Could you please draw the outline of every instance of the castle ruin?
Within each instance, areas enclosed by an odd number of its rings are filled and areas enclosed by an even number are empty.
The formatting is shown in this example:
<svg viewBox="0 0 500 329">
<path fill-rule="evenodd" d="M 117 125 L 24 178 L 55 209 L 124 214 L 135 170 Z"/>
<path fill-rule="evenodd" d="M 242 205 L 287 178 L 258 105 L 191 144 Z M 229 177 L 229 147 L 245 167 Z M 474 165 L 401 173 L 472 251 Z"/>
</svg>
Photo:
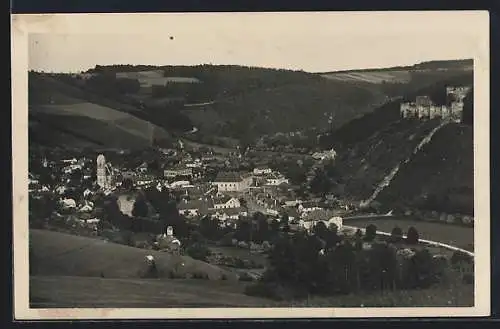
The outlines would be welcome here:
<svg viewBox="0 0 500 329">
<path fill-rule="evenodd" d="M 447 120 L 455 122 L 459 122 L 461 121 L 464 104 L 463 101 L 467 94 L 471 90 L 471 86 L 462 86 L 456 87 L 448 86 L 446 89 L 447 104 L 443 105 L 438 105 L 433 103 L 429 96 L 417 96 L 414 102 L 403 102 L 400 106 L 400 114 L 403 119 L 416 118 L 421 120 L 436 119 Z"/>
</svg>

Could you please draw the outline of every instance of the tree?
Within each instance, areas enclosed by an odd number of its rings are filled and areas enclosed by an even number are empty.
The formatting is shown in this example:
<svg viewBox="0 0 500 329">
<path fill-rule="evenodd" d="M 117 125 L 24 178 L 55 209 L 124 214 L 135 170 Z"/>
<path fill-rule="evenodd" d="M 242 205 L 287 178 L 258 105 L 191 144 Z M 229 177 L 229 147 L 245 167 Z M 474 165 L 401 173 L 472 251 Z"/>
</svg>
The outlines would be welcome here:
<svg viewBox="0 0 500 329">
<path fill-rule="evenodd" d="M 254 220 L 257 224 L 257 230 L 253 236 L 253 240 L 256 242 L 262 242 L 268 238 L 269 228 L 269 224 L 267 218 L 264 214 L 260 212 L 256 212 L 253 216 L 253 222 Z"/>
<path fill-rule="evenodd" d="M 408 230 L 406 240 L 407 243 L 413 245 L 418 244 L 419 240 L 419 236 L 418 232 L 415 227 L 410 227 Z"/>
<path fill-rule="evenodd" d="M 403 232 L 401 228 L 397 226 L 395 227 L 394 227 L 391 233 L 391 236 L 390 241 L 394 243 L 397 243 L 401 241 L 403 237 Z"/>
<path fill-rule="evenodd" d="M 235 233 L 235 238 L 239 241 L 246 241 L 246 242 L 250 241 L 251 235 L 252 226 L 250 221 L 246 220 L 240 220 L 239 224 L 238 222 L 238 227 Z"/>
<path fill-rule="evenodd" d="M 463 101 L 464 102 L 464 106 L 462 116 L 462 123 L 472 126 L 473 126 L 474 118 L 474 113 L 473 109 L 474 105 L 474 91 L 472 87 L 471 89 L 466 96 Z"/>
<path fill-rule="evenodd" d="M 409 259 L 408 264 L 408 268 L 404 280 L 403 285 L 409 288 L 427 288 L 437 281 L 437 269 L 433 260 L 432 255 L 428 249 L 423 249 L 416 252 L 414 256 Z"/>
<path fill-rule="evenodd" d="M 248 204 L 247 206 L 247 201 L 242 197 L 238 199 L 240 200 L 239 201 L 242 208 L 249 209 L 247 208 Z"/>
<path fill-rule="evenodd" d="M 355 236 L 355 247 L 358 251 L 362 250 L 363 244 L 363 235 L 362 231 L 358 228 L 356 231 Z"/>
<path fill-rule="evenodd" d="M 283 232 L 288 233 L 290 231 L 289 218 L 288 214 L 283 212 L 280 224 L 281 227 Z"/>
<path fill-rule="evenodd" d="M 135 200 L 132 211 L 132 215 L 135 217 L 147 217 L 149 213 L 149 211 L 148 206 L 146 201 L 143 197 L 139 197 Z"/>
<path fill-rule="evenodd" d="M 133 186 L 133 182 L 130 178 L 126 178 L 122 180 L 122 188 L 127 189 L 131 189 Z"/>
<path fill-rule="evenodd" d="M 198 243 L 195 243 L 189 247 L 188 247 L 186 251 L 188 255 L 194 259 L 204 261 L 208 260 L 207 259 L 211 254 L 211 252 L 209 248 L 204 244 L 200 242 L 196 242 Z"/>
<path fill-rule="evenodd" d="M 270 226 L 270 230 L 275 233 L 279 231 L 280 223 L 278 220 L 274 219 L 271 222 Z"/>
<path fill-rule="evenodd" d="M 374 240 L 376 236 L 377 228 L 374 224 L 369 224 L 366 228 L 365 237 L 365 241 L 369 241 L 370 242 Z"/>
<path fill-rule="evenodd" d="M 121 227 L 122 223 L 122 219 L 125 217 L 124 216 L 120 209 L 116 198 L 112 198 L 110 199 L 105 201 L 104 204 L 104 212 L 106 220 L 115 226 Z"/>
<path fill-rule="evenodd" d="M 326 240 L 329 232 L 328 233 L 328 229 L 326 225 L 323 221 L 319 221 L 314 225 L 313 230 L 314 234 L 320 238 L 324 240 Z"/>
</svg>

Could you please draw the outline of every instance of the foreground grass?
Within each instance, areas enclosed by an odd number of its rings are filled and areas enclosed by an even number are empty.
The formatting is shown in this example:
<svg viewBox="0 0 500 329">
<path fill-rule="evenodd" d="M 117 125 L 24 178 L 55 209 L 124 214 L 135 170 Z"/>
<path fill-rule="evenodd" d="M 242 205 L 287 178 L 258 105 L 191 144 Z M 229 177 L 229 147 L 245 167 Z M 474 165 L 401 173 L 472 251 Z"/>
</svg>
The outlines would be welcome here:
<svg viewBox="0 0 500 329">
<path fill-rule="evenodd" d="M 50 276 L 30 276 L 30 304 L 32 308 L 107 308 L 111 307 L 134 308 L 199 307 L 258 307 L 266 304 L 267 300 L 260 298 L 243 295 L 244 284 L 238 282 L 178 279 L 180 280 L 138 279 L 110 279 L 90 277 Z"/>
<path fill-rule="evenodd" d="M 248 296 L 244 294 L 245 283 L 241 282 L 194 280 L 181 279 L 177 280 L 129 279 L 108 279 L 85 277 L 51 276 L 31 276 L 30 281 L 30 304 L 32 308 L 107 308 L 111 307 L 134 308 L 202 307 L 357 307 L 472 307 L 474 303 L 474 293 L 472 285 L 464 285 L 447 288 L 437 288 L 422 290 L 336 296 L 330 297 L 312 297 L 308 299 L 299 301 L 284 301 L 278 302 L 262 298 Z"/>
<path fill-rule="evenodd" d="M 446 289 L 440 288 L 427 289 L 423 290 L 401 291 L 367 294 L 349 295 L 330 297 L 312 297 L 303 301 L 283 302 L 277 304 L 281 306 L 296 307 L 474 307 L 474 290 L 473 285 L 464 285 L 459 287 Z"/>
</svg>

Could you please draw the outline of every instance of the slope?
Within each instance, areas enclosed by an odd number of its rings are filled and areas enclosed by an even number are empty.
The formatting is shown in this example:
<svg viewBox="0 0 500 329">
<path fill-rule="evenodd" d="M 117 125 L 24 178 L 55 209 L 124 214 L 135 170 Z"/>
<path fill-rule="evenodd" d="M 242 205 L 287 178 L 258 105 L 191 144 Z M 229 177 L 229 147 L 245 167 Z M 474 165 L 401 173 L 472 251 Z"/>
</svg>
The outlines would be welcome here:
<svg viewBox="0 0 500 329">
<path fill-rule="evenodd" d="M 441 123 L 436 120 L 429 121 L 409 120 L 401 120 L 392 123 L 383 129 L 378 131 L 364 141 L 354 144 L 348 151 L 340 153 L 337 163 L 338 170 L 344 184 L 344 192 L 346 197 L 356 200 L 364 200 L 369 198 L 386 176 L 399 164 L 408 158 L 424 137 Z"/>
<path fill-rule="evenodd" d="M 218 281 L 192 280 L 164 280 L 142 279 L 107 279 L 87 277 L 47 276 L 31 276 L 30 281 L 30 307 L 36 308 L 143 308 L 190 307 L 265 307 L 273 302 L 268 300 L 244 295 L 244 289 L 245 285 L 240 282 Z"/>
<path fill-rule="evenodd" d="M 376 199 L 382 203 L 403 207 L 416 207 L 436 211 L 473 215 L 474 197 L 474 167 L 473 144 L 473 134 L 471 126 L 456 124 L 449 124 L 437 132 L 432 140 L 408 163 L 402 166 L 399 172 L 391 183 Z"/>
<path fill-rule="evenodd" d="M 325 116 L 335 111 L 336 120 L 335 125 L 339 125 L 360 113 L 365 113 L 385 101 L 386 97 L 377 86 L 330 81 L 316 74 L 296 71 L 225 65 L 216 66 L 210 65 L 190 66 L 139 67 L 144 70 L 163 69 L 165 76 L 197 78 L 202 83 L 181 84 L 169 83 L 162 91 L 160 86 L 158 95 L 151 94 L 149 98 L 143 95 L 141 101 L 145 104 L 162 103 L 154 99 L 167 96 L 173 99 L 183 99 L 186 104 L 201 104 L 195 107 L 191 106 L 185 107 L 186 113 L 199 130 L 199 134 L 223 136 L 239 139 L 252 139 L 261 135 L 278 131 L 290 131 L 307 128 L 312 125 L 324 126 Z M 123 72 L 127 70 L 136 71 L 136 67 L 111 66 L 92 71 L 99 74 Z"/>
<path fill-rule="evenodd" d="M 29 80 L 30 84 L 29 95 L 29 118 L 31 122 L 37 122 L 31 126 L 30 135 L 34 137 L 33 142 L 57 145 L 63 144 L 75 146 L 76 145 L 97 146 L 116 148 L 141 148 L 150 146 L 156 141 L 168 141 L 170 137 L 166 130 L 152 123 L 139 118 L 133 114 L 140 111 L 130 106 L 117 104 L 110 101 L 101 101 L 94 103 L 95 99 L 77 89 L 67 85 L 51 77 L 31 74 Z M 109 106 L 116 106 L 117 110 Z M 73 138 L 62 138 L 70 136 Z"/>
<path fill-rule="evenodd" d="M 162 252 L 142 249 L 111 243 L 101 240 L 44 230 L 31 229 L 29 240 L 34 254 L 29 266 L 34 266 L 33 271 L 38 275 L 74 276 L 116 278 L 141 278 L 147 268 L 145 261 L 146 255 L 154 255 L 160 277 L 168 278 L 172 271 L 178 274 L 196 273 L 205 274 L 212 280 L 219 280 L 224 273 L 229 281 L 238 279 L 235 274 L 201 261 L 195 260 L 187 256 L 177 256 Z"/>
</svg>

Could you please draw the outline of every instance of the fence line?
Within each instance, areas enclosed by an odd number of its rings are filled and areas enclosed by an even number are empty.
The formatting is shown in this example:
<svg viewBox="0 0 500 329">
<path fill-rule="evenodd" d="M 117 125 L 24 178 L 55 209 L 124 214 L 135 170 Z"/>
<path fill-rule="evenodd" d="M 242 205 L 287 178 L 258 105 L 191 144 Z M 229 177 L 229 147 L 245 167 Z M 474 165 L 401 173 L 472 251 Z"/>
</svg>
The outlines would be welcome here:
<svg viewBox="0 0 500 329">
<path fill-rule="evenodd" d="M 423 239 L 419 239 L 419 243 L 436 247 L 440 247 L 448 249 L 454 251 L 458 251 L 466 254 L 472 257 L 474 257 L 474 253 L 467 250 L 450 245 L 439 242 L 428 240 Z M 364 228 L 343 225 L 343 227 L 356 230 L 359 229 L 364 233 L 365 233 L 366 229 Z M 391 236 L 391 234 L 386 232 L 378 231 L 376 231 L 376 234 L 379 235 L 387 236 Z M 404 240 L 406 236 L 407 235 L 403 235 Z"/>
</svg>

